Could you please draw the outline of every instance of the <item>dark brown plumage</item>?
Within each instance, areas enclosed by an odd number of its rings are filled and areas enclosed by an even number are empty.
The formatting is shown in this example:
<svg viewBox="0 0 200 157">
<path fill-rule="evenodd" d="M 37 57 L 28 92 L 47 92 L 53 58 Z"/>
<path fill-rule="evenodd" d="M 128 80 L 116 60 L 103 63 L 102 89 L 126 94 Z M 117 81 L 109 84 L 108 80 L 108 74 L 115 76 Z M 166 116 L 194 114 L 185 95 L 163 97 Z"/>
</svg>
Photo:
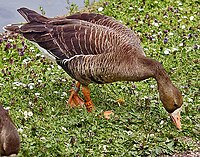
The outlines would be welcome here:
<svg viewBox="0 0 200 157">
<path fill-rule="evenodd" d="M 94 107 L 90 97 L 88 86 L 88 84 L 92 82 L 97 83 L 109 83 L 117 81 L 139 81 L 153 76 L 157 81 L 161 100 L 166 110 L 170 113 L 179 110 L 182 104 L 182 96 L 178 89 L 173 85 L 164 69 L 160 63 L 156 61 L 146 57 L 140 45 L 140 41 L 136 35 L 127 27 L 122 24 L 111 17 L 93 13 L 80 13 L 65 17 L 51 18 L 47 18 L 33 11 L 26 8 L 22 8 L 17 11 L 29 22 L 20 26 L 14 25 L 6 26 L 5 29 L 20 33 L 27 39 L 36 43 L 41 47 L 44 52 L 51 54 L 58 64 L 73 78 L 77 80 L 80 84 L 77 84 L 77 90 L 73 90 L 69 102 L 73 104 L 81 103 L 83 101 L 77 96 L 81 83 L 83 86 L 83 90 L 82 90 L 86 100 L 86 106 L 89 111 Z M 180 117 L 180 112 L 177 112 L 176 116 Z M 177 127 L 181 128 L 179 123 Z"/>
<path fill-rule="evenodd" d="M 20 147 L 20 139 L 17 130 L 8 113 L 9 112 L 5 110 L 1 104 L 0 105 L 0 156 L 2 156 L 6 155 L 6 156 L 14 154 L 18 154 Z"/>
</svg>

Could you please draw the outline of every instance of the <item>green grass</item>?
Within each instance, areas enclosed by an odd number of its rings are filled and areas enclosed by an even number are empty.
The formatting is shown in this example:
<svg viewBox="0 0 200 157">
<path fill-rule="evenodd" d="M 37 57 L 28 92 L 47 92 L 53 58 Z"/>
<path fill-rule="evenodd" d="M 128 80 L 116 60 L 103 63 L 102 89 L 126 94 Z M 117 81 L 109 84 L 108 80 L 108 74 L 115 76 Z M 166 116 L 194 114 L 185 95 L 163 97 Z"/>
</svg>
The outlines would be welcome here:
<svg viewBox="0 0 200 157">
<path fill-rule="evenodd" d="M 162 106 L 158 96 L 156 81 L 152 79 L 134 83 L 130 82 L 119 82 L 107 85 L 100 85 L 90 84 L 91 96 L 96 106 L 96 111 L 93 113 L 87 113 L 85 109 L 74 109 L 66 108 L 66 103 L 70 94 L 68 91 L 71 87 L 73 81 L 61 68 L 38 55 L 40 51 L 23 38 L 16 36 L 0 37 L 0 66 L 1 70 L 0 75 L 0 101 L 4 106 L 10 108 L 10 114 L 20 132 L 21 142 L 21 148 L 19 156 L 132 156 L 158 156 L 163 154 L 167 154 L 171 155 L 175 153 L 190 150 L 194 151 L 198 149 L 199 145 L 200 120 L 199 77 L 200 70 L 199 45 L 199 2 L 187 0 L 183 1 L 145 1 L 145 3 L 141 0 L 137 1 L 131 0 L 126 1 L 118 0 L 107 0 L 107 3 L 101 2 L 89 8 L 90 11 L 98 12 L 99 7 L 105 8 L 100 13 L 114 17 L 132 29 L 140 36 L 146 55 L 161 62 L 169 74 L 175 85 L 181 90 L 184 97 L 184 102 L 182 114 L 182 131 L 177 130 L 171 121 L 167 113 Z M 102 112 L 106 110 L 113 110 L 115 114 L 110 120 L 106 120 L 101 117 Z M 118 99 L 124 100 L 124 103 L 119 104 Z M 24 53 L 19 54 L 21 48 L 24 49 Z M 11 48 L 4 48 L 10 44 Z M 169 41 L 164 43 L 164 39 Z"/>
</svg>

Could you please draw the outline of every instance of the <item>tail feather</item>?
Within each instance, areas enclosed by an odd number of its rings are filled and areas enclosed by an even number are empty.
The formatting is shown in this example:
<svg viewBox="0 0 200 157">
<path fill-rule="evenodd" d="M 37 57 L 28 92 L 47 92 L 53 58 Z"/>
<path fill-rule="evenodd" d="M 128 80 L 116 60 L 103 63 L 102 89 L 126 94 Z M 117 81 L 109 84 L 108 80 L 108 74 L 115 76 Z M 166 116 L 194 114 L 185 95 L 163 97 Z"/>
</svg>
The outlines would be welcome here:
<svg viewBox="0 0 200 157">
<path fill-rule="evenodd" d="M 34 11 L 27 8 L 21 8 L 17 10 L 26 20 L 28 22 L 35 22 L 33 21 L 38 22 L 42 22 L 40 23 L 44 22 L 47 22 L 48 20 L 49 19 L 41 15 Z"/>
<path fill-rule="evenodd" d="M 8 25 L 3 27 L 4 30 L 7 31 L 18 33 L 22 32 L 20 30 L 20 29 L 22 26 L 22 24 L 10 24 Z"/>
</svg>

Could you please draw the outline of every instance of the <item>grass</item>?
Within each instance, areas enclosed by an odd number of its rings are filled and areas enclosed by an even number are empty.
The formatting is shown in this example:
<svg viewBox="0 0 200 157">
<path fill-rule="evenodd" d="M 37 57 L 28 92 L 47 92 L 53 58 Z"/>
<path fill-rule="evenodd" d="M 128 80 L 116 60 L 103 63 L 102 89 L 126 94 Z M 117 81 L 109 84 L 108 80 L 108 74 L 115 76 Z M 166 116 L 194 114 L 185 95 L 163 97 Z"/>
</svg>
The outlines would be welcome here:
<svg viewBox="0 0 200 157">
<path fill-rule="evenodd" d="M 2 69 L 0 75 L 0 102 L 10 110 L 10 114 L 18 129 L 21 139 L 21 148 L 19 156 L 119 156 L 158 156 L 164 154 L 172 155 L 176 153 L 190 150 L 193 151 L 199 151 L 200 114 L 199 85 L 200 62 L 199 55 L 199 12 L 198 1 L 192 1 L 188 0 L 180 1 L 138 1 L 130 0 L 126 1 L 118 0 L 108 0 L 105 2 L 100 2 L 86 9 L 88 11 L 97 12 L 114 17 L 132 29 L 140 36 L 146 55 L 161 62 L 169 74 L 172 80 L 179 88 L 184 96 L 184 104 L 182 114 L 182 131 L 178 131 L 172 123 L 167 113 L 162 106 L 158 96 L 156 81 L 152 79 L 145 80 L 140 82 L 119 82 L 107 85 L 90 85 L 93 100 L 96 105 L 96 110 L 93 114 L 87 113 L 84 108 L 74 109 L 66 108 L 66 103 L 69 96 L 69 90 L 74 82 L 63 70 L 43 57 L 37 49 L 26 40 L 18 36 L 7 36 L 3 33 L 0 37 L 0 68 Z M 113 110 L 115 114 L 110 120 L 106 120 L 100 117 L 105 110 Z M 102 11 L 98 11 L 99 6 L 104 8 Z"/>
</svg>

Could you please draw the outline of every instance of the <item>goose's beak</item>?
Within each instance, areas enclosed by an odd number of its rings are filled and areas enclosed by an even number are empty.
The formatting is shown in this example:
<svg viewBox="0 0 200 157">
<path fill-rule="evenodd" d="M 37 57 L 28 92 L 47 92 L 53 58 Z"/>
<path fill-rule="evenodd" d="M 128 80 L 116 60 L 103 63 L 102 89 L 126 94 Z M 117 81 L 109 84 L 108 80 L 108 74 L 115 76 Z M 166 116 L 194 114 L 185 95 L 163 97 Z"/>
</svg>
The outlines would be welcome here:
<svg viewBox="0 0 200 157">
<path fill-rule="evenodd" d="M 181 108 L 176 109 L 172 114 L 171 112 L 170 116 L 171 118 L 178 129 L 181 130 L 181 123 L 180 118 L 181 120 L 180 111 L 181 113 Z"/>
</svg>

